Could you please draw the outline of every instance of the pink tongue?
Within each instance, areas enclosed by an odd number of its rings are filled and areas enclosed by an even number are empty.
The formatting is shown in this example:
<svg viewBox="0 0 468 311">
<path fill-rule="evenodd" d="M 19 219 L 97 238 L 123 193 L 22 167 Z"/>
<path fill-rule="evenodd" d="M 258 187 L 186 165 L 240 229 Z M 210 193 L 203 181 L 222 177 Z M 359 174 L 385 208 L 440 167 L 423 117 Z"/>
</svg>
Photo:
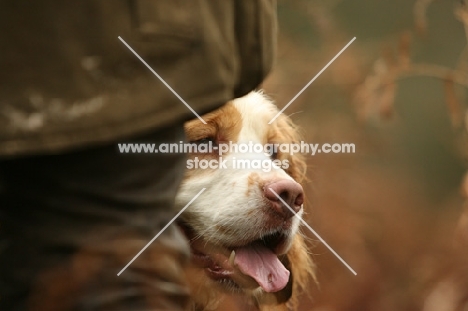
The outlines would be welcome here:
<svg viewBox="0 0 468 311">
<path fill-rule="evenodd" d="M 260 244 L 256 244 L 251 246 L 243 247 L 236 249 L 235 265 L 237 265 L 241 272 L 255 279 L 262 288 L 267 292 L 277 292 L 284 288 L 288 282 L 290 273 L 279 260 L 275 254 L 269 249 Z"/>
</svg>

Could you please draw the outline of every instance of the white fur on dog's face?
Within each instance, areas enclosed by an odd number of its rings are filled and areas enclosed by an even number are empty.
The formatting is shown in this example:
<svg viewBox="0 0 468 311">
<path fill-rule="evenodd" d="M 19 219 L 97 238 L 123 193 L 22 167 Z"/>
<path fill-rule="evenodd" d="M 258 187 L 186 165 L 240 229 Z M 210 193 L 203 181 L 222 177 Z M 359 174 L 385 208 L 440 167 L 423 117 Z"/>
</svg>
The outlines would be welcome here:
<svg viewBox="0 0 468 311">
<path fill-rule="evenodd" d="M 282 169 L 271 164 L 274 159 L 263 153 L 230 153 L 222 156 L 228 169 L 194 169 L 188 172 L 182 184 L 176 200 L 178 206 L 182 207 L 190 201 L 203 187 L 207 189 L 190 206 L 183 214 L 183 220 L 187 222 L 197 235 L 202 236 L 204 240 L 224 246 L 238 246 L 260 238 L 265 235 L 282 229 L 287 234 L 288 242 L 281 252 L 285 254 L 292 238 L 298 229 L 299 221 L 295 216 L 286 222 L 276 218 L 268 212 L 268 203 L 263 194 L 263 189 L 266 184 L 282 179 L 293 179 Z M 217 135 L 216 139 L 221 139 L 224 143 L 228 143 L 222 135 L 230 136 L 234 143 L 257 143 L 263 145 L 267 143 L 293 143 L 274 140 L 276 135 L 272 131 L 272 126 L 267 123 L 279 112 L 275 105 L 260 93 L 251 93 L 246 96 L 235 100 L 229 103 L 219 111 L 205 117 L 208 126 L 196 120 L 186 127 L 188 139 L 193 141 L 203 139 L 203 135 Z M 240 169 L 232 167 L 233 161 L 239 159 L 268 161 L 272 168 L 270 172 L 265 172 L 261 169 Z M 209 156 L 201 154 L 198 158 L 214 159 L 219 158 L 217 154 Z M 214 129 L 204 131 L 203 127 L 214 127 Z"/>
</svg>

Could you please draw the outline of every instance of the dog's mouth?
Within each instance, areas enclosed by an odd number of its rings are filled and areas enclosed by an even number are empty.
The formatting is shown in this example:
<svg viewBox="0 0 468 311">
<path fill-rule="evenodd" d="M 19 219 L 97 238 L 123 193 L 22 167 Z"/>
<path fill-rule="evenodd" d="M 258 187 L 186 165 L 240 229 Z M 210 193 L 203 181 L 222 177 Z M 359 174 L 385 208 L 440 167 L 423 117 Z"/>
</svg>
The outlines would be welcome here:
<svg viewBox="0 0 468 311">
<path fill-rule="evenodd" d="M 216 245 L 208 242 L 201 237 L 197 237 L 192 229 L 185 224 L 179 223 L 190 242 L 193 263 L 198 266 L 204 268 L 209 277 L 216 281 L 245 289 L 255 289 L 260 286 L 264 291 L 272 293 L 280 291 L 288 284 L 290 273 L 286 268 L 282 262 L 285 257 L 284 253 L 287 249 L 289 243 L 288 234 L 280 230 L 270 234 L 262 236 L 258 239 L 242 245 L 233 247 Z"/>
</svg>

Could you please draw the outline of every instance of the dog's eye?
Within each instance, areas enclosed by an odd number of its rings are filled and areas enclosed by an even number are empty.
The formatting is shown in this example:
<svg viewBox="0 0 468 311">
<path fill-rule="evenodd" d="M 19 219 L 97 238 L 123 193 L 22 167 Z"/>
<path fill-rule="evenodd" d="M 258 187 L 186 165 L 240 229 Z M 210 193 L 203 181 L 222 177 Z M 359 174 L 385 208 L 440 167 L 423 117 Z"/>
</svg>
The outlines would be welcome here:
<svg viewBox="0 0 468 311">
<path fill-rule="evenodd" d="M 190 141 L 190 143 L 200 145 L 207 145 L 211 143 L 214 147 L 216 144 L 214 138 L 208 137 L 193 141 Z"/>
<path fill-rule="evenodd" d="M 215 142 L 214 141 L 214 139 L 209 137 L 206 137 L 201 139 L 196 140 L 192 140 L 190 143 L 199 145 L 204 144 L 209 144 L 211 140 L 211 143 Z"/>
<path fill-rule="evenodd" d="M 274 160 L 278 159 L 278 152 L 277 151 L 273 151 L 270 157 L 271 157 L 272 160 Z"/>
</svg>

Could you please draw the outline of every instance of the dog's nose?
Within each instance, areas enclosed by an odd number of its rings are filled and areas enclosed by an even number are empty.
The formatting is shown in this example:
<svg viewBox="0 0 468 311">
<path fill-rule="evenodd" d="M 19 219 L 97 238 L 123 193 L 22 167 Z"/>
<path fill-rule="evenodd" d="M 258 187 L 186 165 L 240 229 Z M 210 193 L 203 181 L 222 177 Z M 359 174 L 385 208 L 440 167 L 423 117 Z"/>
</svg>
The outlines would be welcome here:
<svg viewBox="0 0 468 311">
<path fill-rule="evenodd" d="M 295 213 L 299 212 L 301 210 L 304 199 L 303 189 L 300 184 L 292 180 L 282 180 L 267 184 L 264 188 L 264 195 L 271 203 L 272 208 L 278 213 L 286 219 L 293 217 Z M 285 206 L 277 196 L 278 195 L 288 206 Z"/>
</svg>

